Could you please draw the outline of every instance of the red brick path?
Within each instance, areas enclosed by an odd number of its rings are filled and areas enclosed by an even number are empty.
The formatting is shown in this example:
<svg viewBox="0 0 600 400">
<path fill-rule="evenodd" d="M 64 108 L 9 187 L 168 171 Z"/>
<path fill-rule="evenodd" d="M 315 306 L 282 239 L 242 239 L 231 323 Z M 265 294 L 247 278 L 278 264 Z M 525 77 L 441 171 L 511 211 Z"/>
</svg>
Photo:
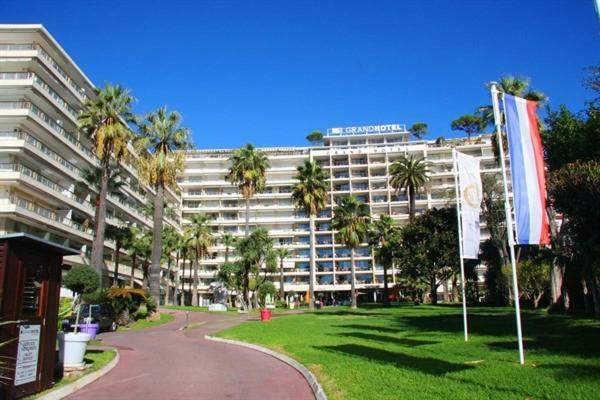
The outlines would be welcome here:
<svg viewBox="0 0 600 400">
<path fill-rule="evenodd" d="M 184 331 L 179 330 L 185 322 L 185 312 L 164 310 L 175 315 L 175 320 L 165 325 L 136 332 L 104 333 L 100 337 L 105 344 L 119 348 L 120 360 L 117 366 L 103 377 L 70 396 L 68 400 L 99 400 L 142 399 L 146 400 L 191 399 L 231 399 L 258 400 L 279 399 L 294 400 L 315 399 L 311 389 L 301 374 L 283 362 L 259 352 L 237 346 L 206 340 L 202 337 L 243 322 L 247 317 L 229 314 L 189 313 L 189 323 L 203 323 L 199 327 Z"/>
</svg>

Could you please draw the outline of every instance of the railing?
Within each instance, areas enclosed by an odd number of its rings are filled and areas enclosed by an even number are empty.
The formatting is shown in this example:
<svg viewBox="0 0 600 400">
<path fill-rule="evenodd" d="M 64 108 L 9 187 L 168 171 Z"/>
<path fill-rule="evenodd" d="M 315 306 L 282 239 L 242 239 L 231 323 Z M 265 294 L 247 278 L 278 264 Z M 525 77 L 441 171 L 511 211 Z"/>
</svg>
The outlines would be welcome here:
<svg viewBox="0 0 600 400">
<path fill-rule="evenodd" d="M 35 49 L 35 45 L 31 43 L 26 43 L 22 44 L 0 44 L 0 51 L 16 51 L 33 50 Z"/>
<path fill-rule="evenodd" d="M 67 82 L 83 99 L 87 99 L 86 98 L 85 90 L 75 83 L 72 79 L 56 62 L 49 54 L 38 45 L 35 45 L 39 53 Z"/>
<path fill-rule="evenodd" d="M 35 74 L 31 74 L 35 83 L 43 89 L 57 102 L 70 114 L 76 119 L 79 113 L 72 107 L 60 96 L 45 82 L 41 78 Z"/>
</svg>

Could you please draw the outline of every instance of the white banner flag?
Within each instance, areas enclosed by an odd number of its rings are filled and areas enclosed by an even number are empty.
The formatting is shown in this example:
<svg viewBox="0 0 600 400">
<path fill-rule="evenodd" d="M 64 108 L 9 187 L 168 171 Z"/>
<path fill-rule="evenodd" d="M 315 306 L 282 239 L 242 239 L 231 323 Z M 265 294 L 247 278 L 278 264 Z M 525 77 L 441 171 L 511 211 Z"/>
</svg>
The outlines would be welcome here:
<svg viewBox="0 0 600 400">
<path fill-rule="evenodd" d="M 482 186 L 480 174 L 480 162 L 478 158 L 458 152 L 456 152 L 458 169 L 461 210 L 461 215 L 463 242 L 463 258 L 474 259 L 478 258 L 480 243 L 480 206 L 482 198 Z"/>
</svg>

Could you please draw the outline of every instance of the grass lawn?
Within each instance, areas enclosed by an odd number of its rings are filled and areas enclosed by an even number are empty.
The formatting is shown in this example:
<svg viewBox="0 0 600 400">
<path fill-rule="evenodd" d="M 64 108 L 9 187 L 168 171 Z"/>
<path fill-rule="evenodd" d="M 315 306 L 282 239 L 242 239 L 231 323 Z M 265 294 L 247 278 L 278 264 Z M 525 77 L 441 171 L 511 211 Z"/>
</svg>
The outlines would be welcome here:
<svg viewBox="0 0 600 400">
<path fill-rule="evenodd" d="M 165 305 L 161 305 L 160 307 L 161 309 L 174 310 L 186 311 L 195 312 L 209 312 L 208 307 L 202 306 L 177 306 Z M 223 311 L 221 312 L 215 311 L 215 313 L 231 313 L 238 314 L 238 310 L 236 309 L 228 309 L 227 311 Z"/>
<path fill-rule="evenodd" d="M 119 327 L 118 330 L 121 331 L 136 331 L 151 327 L 158 326 L 169 322 L 175 319 L 175 316 L 165 313 L 160 313 L 160 319 L 158 320 L 141 319 L 136 321 L 127 327 Z"/>
<path fill-rule="evenodd" d="M 600 398 L 600 321 L 548 315 L 541 312 L 524 311 L 522 315 L 526 354 L 526 366 L 518 365 L 514 314 L 511 308 L 470 308 L 469 315 L 471 337 L 468 343 L 464 343 L 461 307 L 420 305 L 389 308 L 363 308 L 354 312 L 345 307 L 273 319 L 270 323 L 248 322 L 222 332 L 218 336 L 260 344 L 291 356 L 310 368 L 317 377 L 331 399 L 581 399 Z"/>
<path fill-rule="evenodd" d="M 97 371 L 109 363 L 116 356 L 116 352 L 113 350 L 88 350 L 85 355 L 84 360 L 85 364 L 91 364 L 91 367 L 82 372 L 69 375 L 64 377 L 55 384 L 53 388 L 43 392 L 25 398 L 25 400 L 35 399 L 40 397 L 73 382 L 90 373 Z"/>
</svg>

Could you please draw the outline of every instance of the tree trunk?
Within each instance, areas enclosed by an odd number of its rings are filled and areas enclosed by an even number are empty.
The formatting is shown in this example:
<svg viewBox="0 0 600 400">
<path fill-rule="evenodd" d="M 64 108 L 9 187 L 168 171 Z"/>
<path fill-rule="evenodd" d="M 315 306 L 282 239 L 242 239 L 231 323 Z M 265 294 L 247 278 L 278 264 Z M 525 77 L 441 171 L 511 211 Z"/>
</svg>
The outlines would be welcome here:
<svg viewBox="0 0 600 400">
<path fill-rule="evenodd" d="M 416 205 L 415 192 L 414 187 L 411 185 L 408 186 L 409 204 L 409 222 L 413 221 L 415 217 L 415 209 Z"/>
<path fill-rule="evenodd" d="M 116 246 L 115 261 L 114 275 L 113 286 L 118 288 L 119 284 L 119 277 L 118 279 L 119 270 L 120 252 L 121 246 L 119 242 L 117 242 L 115 248 Z"/>
<path fill-rule="evenodd" d="M 192 298 L 191 305 L 194 306 L 198 306 L 198 281 L 199 257 L 199 253 L 200 253 L 198 249 L 196 249 L 196 254 L 195 261 L 193 269 L 193 283 Z"/>
<path fill-rule="evenodd" d="M 243 287 L 243 299 L 246 306 L 246 311 L 249 311 L 252 307 L 249 296 L 249 272 L 248 268 L 245 264 L 244 266 Z"/>
<path fill-rule="evenodd" d="M 443 300 L 444 304 L 448 304 L 449 302 L 449 294 L 447 280 L 443 280 L 442 282 L 443 288 Z"/>
<path fill-rule="evenodd" d="M 458 281 L 458 278 L 457 274 L 453 274 L 452 285 L 452 302 L 457 303 L 459 302 Z M 465 288 L 464 287 L 465 293 L 467 293 L 467 281 L 468 283 L 467 277 L 463 277 Z"/>
<path fill-rule="evenodd" d="M 592 272 L 590 272 L 587 279 L 587 286 L 590 293 L 592 302 L 593 314 L 595 318 L 600 318 L 600 296 L 598 292 L 598 286 L 597 281 Z"/>
<path fill-rule="evenodd" d="M 95 228 L 94 236 L 92 245 L 91 260 L 91 265 L 97 272 L 101 279 L 101 287 L 106 287 L 107 279 L 103 257 L 104 257 L 104 243 L 106 224 L 106 201 L 108 189 L 109 169 L 109 158 L 105 156 L 105 161 L 103 158 L 101 166 L 100 188 L 98 196 L 97 196 Z"/>
<path fill-rule="evenodd" d="M 436 281 L 436 279 L 435 277 L 430 280 L 430 292 L 431 302 L 433 305 L 437 305 L 437 291 L 438 285 Z"/>
<path fill-rule="evenodd" d="M 130 284 L 131 288 L 134 288 L 134 279 L 135 271 L 136 257 L 137 259 L 135 252 L 132 256 L 131 265 L 130 280 Z"/>
<path fill-rule="evenodd" d="M 284 268 L 283 257 L 280 261 L 280 281 L 279 296 L 280 300 L 285 300 L 284 280 Z"/>
<path fill-rule="evenodd" d="M 169 304 L 170 302 L 170 293 L 171 287 L 170 283 L 171 271 L 171 255 L 167 254 L 168 259 L 167 263 L 167 267 L 165 283 L 165 288 L 166 286 L 165 293 L 165 304 Z"/>
<path fill-rule="evenodd" d="M 315 306 L 315 291 L 314 293 L 315 283 L 316 258 L 315 249 L 315 215 L 310 214 L 309 219 L 309 235 L 310 245 L 309 278 L 309 297 L 310 295 L 309 308 L 310 310 L 314 310 Z"/>
<path fill-rule="evenodd" d="M 356 281 L 355 266 L 355 261 L 354 248 L 352 248 L 351 251 L 351 308 L 356 310 L 357 306 L 356 284 L 355 279 Z"/>
<path fill-rule="evenodd" d="M 149 281 L 148 270 L 148 260 L 146 259 L 145 258 L 142 265 L 143 273 L 142 288 L 145 290 L 147 290 L 149 285 L 148 286 Z"/>
<path fill-rule="evenodd" d="M 383 298 L 383 303 L 385 307 L 389 307 L 390 305 L 389 295 L 388 280 L 388 266 L 384 264 L 383 266 L 384 278 L 384 283 L 383 294 L 384 300 Z"/>
<path fill-rule="evenodd" d="M 541 293 L 537 294 L 537 296 L 534 296 L 534 309 L 538 309 L 539 305 L 539 303 L 541 300 L 544 294 L 543 290 Z"/>
<path fill-rule="evenodd" d="M 185 307 L 185 284 L 186 276 L 185 278 L 186 262 L 187 255 L 185 251 L 183 254 L 182 261 L 181 285 L 181 300 L 180 304 Z"/>
<path fill-rule="evenodd" d="M 161 273 L 162 240 L 162 234 L 164 206 L 164 186 L 159 182 L 156 187 L 156 195 L 154 199 L 153 233 L 153 237 L 150 272 L 150 294 L 155 300 L 157 305 L 160 305 L 161 281 L 160 277 Z"/>
<path fill-rule="evenodd" d="M 551 204 L 549 203 L 546 210 L 549 218 L 549 223 L 551 235 L 551 243 L 554 256 L 552 261 L 551 278 L 551 300 L 550 309 L 558 310 L 564 307 L 564 301 L 560 301 L 563 295 L 563 290 L 564 268 L 561 264 L 559 254 L 561 250 L 561 245 L 559 239 L 558 225 L 556 222 L 556 214 Z"/>
<path fill-rule="evenodd" d="M 250 213 L 249 206 L 249 198 L 246 198 L 245 201 L 245 236 L 247 237 L 249 234 L 249 211 Z"/>
<path fill-rule="evenodd" d="M 180 305 L 179 296 L 179 290 L 180 270 L 180 266 L 179 264 L 181 251 L 177 249 L 176 258 L 176 266 L 174 280 L 175 280 L 174 285 L 174 287 L 173 302 L 175 306 L 179 306 Z"/>
</svg>

